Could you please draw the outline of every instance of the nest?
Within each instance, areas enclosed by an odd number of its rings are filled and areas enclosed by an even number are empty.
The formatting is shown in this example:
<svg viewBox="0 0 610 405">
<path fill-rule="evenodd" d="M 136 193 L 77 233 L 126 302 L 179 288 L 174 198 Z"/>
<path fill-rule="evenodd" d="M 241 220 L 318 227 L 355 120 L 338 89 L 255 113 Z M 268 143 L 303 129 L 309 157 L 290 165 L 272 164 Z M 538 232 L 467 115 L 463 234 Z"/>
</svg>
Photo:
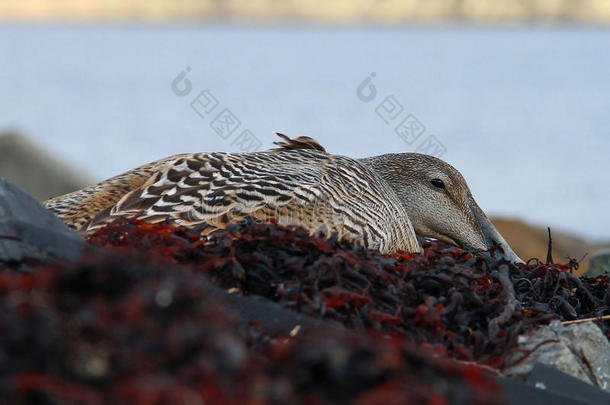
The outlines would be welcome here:
<svg viewBox="0 0 610 405">
<path fill-rule="evenodd" d="M 90 245 L 109 249 L 93 249 L 77 262 L 34 266 L 30 273 L 0 272 L 0 343 L 0 395 L 15 403 L 55 403 L 59 402 L 164 404 L 177 402 L 225 404 L 246 403 L 394 403 L 398 404 L 503 403 L 500 388 L 479 366 L 500 370 L 508 367 L 507 354 L 516 347 L 518 335 L 555 319 L 565 321 L 605 315 L 610 307 L 610 290 L 607 276 L 581 280 L 571 274 L 569 265 L 544 264 L 532 259 L 526 266 L 485 259 L 437 241 L 424 243 L 424 254 L 400 253 L 388 256 L 332 239 L 311 238 L 304 229 L 253 223 L 234 225 L 203 240 L 195 229 L 133 221 L 122 221 L 108 225 L 90 238 Z M 258 295 L 291 311 L 326 323 L 305 333 L 272 334 L 255 318 L 243 324 L 221 291 L 244 296 Z M 610 322 L 599 322 L 608 337 Z"/>
</svg>

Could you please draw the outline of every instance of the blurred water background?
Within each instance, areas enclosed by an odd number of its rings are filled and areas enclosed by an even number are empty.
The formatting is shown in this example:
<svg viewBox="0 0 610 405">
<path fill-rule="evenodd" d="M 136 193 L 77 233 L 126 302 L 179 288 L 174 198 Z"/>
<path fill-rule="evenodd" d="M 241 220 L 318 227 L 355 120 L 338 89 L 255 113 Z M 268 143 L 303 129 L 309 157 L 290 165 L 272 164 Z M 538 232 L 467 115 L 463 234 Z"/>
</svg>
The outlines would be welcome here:
<svg viewBox="0 0 610 405">
<path fill-rule="evenodd" d="M 434 135 L 447 150 L 442 157 L 461 171 L 482 208 L 490 214 L 518 218 L 595 239 L 608 239 L 610 226 L 610 29 L 580 25 L 517 25 L 483 26 L 457 24 L 396 26 L 352 25 L 201 23 L 151 24 L 133 22 L 108 24 L 0 24 L 0 129 L 18 129 L 98 181 L 147 162 L 176 153 L 206 151 L 239 151 L 239 145 L 218 136 L 210 126 L 211 117 L 200 118 L 189 104 L 205 88 L 219 101 L 219 108 L 228 108 L 262 143 L 262 149 L 271 146 L 275 132 L 313 136 L 331 152 L 357 157 L 393 152 L 413 152 L 427 135 Z M 423 137 L 409 146 L 376 113 L 376 108 L 386 96 L 392 96 L 404 106 L 404 114 L 412 114 L 427 128 Z M 188 67 L 192 91 L 187 96 L 179 97 L 170 89 L 173 79 Z M 368 104 L 357 97 L 357 86 L 373 72 L 377 97 Z"/>
</svg>

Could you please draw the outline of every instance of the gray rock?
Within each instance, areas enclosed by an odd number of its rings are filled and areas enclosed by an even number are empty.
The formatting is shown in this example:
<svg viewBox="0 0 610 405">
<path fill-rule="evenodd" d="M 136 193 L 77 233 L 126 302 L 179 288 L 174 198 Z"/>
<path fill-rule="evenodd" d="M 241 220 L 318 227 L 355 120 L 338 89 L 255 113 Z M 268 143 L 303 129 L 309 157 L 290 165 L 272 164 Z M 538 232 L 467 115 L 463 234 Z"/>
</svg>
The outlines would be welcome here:
<svg viewBox="0 0 610 405">
<path fill-rule="evenodd" d="M 91 179 L 52 156 L 28 138 L 16 132 L 6 132 L 0 135 L 0 176 L 5 178 L 17 185 L 40 201 L 76 190 L 93 183 Z"/>
<path fill-rule="evenodd" d="M 586 275 L 592 277 L 606 273 L 610 273 L 610 248 L 608 248 L 597 252 L 590 257 L 589 262 L 589 268 Z"/>
<path fill-rule="evenodd" d="M 525 380 L 533 370 L 536 361 L 553 367 L 565 373 L 610 392 L 610 342 L 594 322 L 586 322 L 564 326 L 558 321 L 553 321 L 551 324 L 540 328 L 527 335 L 520 336 L 519 345 L 507 358 L 507 364 L 515 364 L 505 370 L 505 375 Z"/>
<path fill-rule="evenodd" d="M 0 263 L 10 263 L 17 264 L 27 260 L 45 261 L 56 258 L 75 258 L 79 256 L 87 244 L 81 237 L 71 230 L 58 218 L 47 210 L 31 196 L 27 194 L 6 180 L 0 177 Z"/>
</svg>

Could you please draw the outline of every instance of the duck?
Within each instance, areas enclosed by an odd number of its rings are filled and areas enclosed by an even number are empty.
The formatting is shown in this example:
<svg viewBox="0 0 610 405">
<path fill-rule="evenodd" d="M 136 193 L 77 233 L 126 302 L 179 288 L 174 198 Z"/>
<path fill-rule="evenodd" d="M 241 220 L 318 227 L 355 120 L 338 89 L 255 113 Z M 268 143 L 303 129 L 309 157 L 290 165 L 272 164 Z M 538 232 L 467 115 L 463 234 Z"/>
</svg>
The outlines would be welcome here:
<svg viewBox="0 0 610 405">
<path fill-rule="evenodd" d="M 523 263 L 475 201 L 465 180 L 458 170 L 439 158 L 419 153 L 393 153 L 359 159 L 329 153 L 313 138 L 302 136 L 292 138 L 277 132 L 282 141 L 273 142 L 277 147 L 269 150 L 243 153 L 209 152 L 179 154 L 146 164 L 91 186 L 44 201 L 43 205 L 81 235 L 88 236 L 117 218 L 132 218 L 154 223 L 169 221 L 189 227 L 198 225 L 203 238 L 232 224 L 248 220 L 275 223 L 286 226 L 301 226 L 314 236 L 329 237 L 335 233 L 340 240 L 353 242 L 385 254 L 404 252 L 420 253 L 422 249 L 417 236 L 441 240 L 471 251 L 482 252 L 494 248 L 497 256 L 513 263 Z"/>
</svg>

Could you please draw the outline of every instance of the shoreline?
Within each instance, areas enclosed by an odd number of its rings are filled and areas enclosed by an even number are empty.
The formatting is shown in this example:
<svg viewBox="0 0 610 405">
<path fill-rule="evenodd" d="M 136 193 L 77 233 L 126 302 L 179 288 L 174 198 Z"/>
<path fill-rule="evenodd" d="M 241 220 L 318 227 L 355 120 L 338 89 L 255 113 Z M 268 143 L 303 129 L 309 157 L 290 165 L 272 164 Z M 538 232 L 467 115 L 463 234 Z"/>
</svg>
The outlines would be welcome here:
<svg viewBox="0 0 610 405">
<path fill-rule="evenodd" d="M 67 0 L 58 4 L 48 0 L 35 0 L 25 3 L 0 3 L 0 20 L 72 20 L 89 21 L 111 19 L 132 20 L 169 21 L 212 19 L 243 19 L 257 21 L 279 21 L 283 20 L 321 22 L 358 23 L 366 22 L 389 23 L 419 22 L 430 23 L 440 23 L 449 21 L 484 22 L 493 24 L 507 22 L 529 22 L 533 21 L 550 22 L 571 21 L 608 24 L 610 20 L 610 4 L 604 0 L 589 0 L 576 3 L 571 0 L 534 0 L 526 2 L 514 0 L 500 0 L 493 2 L 482 0 L 431 0 L 424 2 L 418 0 L 388 1 L 354 0 L 332 0 L 323 3 L 313 2 L 278 2 L 271 0 L 234 0 L 222 1 L 206 0 L 174 2 L 166 0 L 134 0 L 127 5 L 119 2 L 101 2 L 93 0 Z"/>
</svg>

